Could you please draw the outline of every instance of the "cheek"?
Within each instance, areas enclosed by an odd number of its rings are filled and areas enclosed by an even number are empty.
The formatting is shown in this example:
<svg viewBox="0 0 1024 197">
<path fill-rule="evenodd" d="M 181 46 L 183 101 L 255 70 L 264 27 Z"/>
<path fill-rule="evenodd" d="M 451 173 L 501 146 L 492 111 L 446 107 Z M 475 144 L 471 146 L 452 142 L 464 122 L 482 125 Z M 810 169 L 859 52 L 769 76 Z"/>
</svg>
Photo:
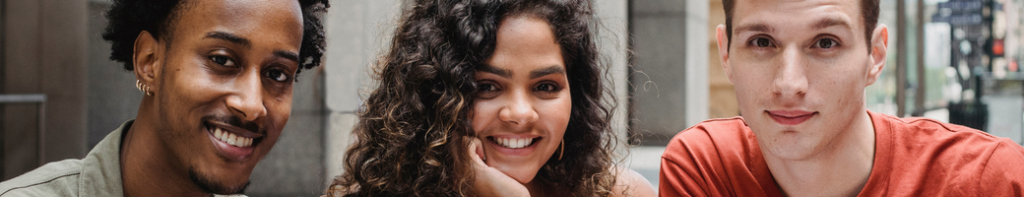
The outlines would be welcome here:
<svg viewBox="0 0 1024 197">
<path fill-rule="evenodd" d="M 558 135 L 564 134 L 571 116 L 572 106 L 572 100 L 570 95 L 567 90 L 565 94 L 557 99 L 552 100 L 543 106 L 537 108 L 540 120 L 548 130 L 560 134 Z"/>
<path fill-rule="evenodd" d="M 492 100 L 481 100 L 477 99 L 469 112 L 468 116 L 470 119 L 471 125 L 474 132 L 479 133 L 485 129 L 489 123 L 497 119 L 498 115 L 498 111 L 497 110 L 501 108 L 496 101 Z"/>
</svg>

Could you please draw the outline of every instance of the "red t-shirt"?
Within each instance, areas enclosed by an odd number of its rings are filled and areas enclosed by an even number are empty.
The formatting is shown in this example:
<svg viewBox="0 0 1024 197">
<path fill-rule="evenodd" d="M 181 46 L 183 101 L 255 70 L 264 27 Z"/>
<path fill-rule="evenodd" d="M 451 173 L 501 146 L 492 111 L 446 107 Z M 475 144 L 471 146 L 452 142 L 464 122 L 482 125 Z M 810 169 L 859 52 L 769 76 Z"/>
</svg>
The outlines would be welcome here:
<svg viewBox="0 0 1024 197">
<path fill-rule="evenodd" d="M 931 119 L 917 118 L 902 119 L 868 111 L 874 126 L 876 138 L 875 156 L 869 180 L 858 196 L 1024 196 L 1024 148 L 1008 139 L 996 137 L 983 132 L 963 126 L 939 122 Z M 780 191 L 763 157 L 754 134 L 740 116 L 728 119 L 716 119 L 705 121 L 676 135 L 669 144 L 662 157 L 660 177 L 660 196 L 782 196 Z"/>
</svg>

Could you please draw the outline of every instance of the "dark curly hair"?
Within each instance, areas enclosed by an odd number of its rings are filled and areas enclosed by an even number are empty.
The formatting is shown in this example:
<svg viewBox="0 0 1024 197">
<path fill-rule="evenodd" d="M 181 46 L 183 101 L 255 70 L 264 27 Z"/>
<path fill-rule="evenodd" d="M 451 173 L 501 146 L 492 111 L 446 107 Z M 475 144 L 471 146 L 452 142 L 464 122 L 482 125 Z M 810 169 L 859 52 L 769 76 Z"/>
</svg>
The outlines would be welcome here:
<svg viewBox="0 0 1024 197">
<path fill-rule="evenodd" d="M 178 12 L 187 8 L 192 2 L 185 0 L 114 0 L 111 8 L 106 14 L 109 24 L 106 28 L 102 38 L 112 43 L 112 51 L 109 59 L 124 63 L 123 68 L 129 71 L 133 70 L 134 43 L 141 32 L 146 31 L 152 34 L 155 38 L 170 42 L 173 35 L 171 35 L 174 22 L 178 17 Z M 325 50 L 325 38 L 321 19 L 326 10 L 330 6 L 328 0 L 298 0 L 303 14 L 303 36 L 299 54 L 300 58 L 300 70 L 309 69 L 320 65 L 322 56 Z"/>
<path fill-rule="evenodd" d="M 476 89 L 473 73 L 495 52 L 497 27 L 503 19 L 516 16 L 536 17 L 549 23 L 561 48 L 567 70 L 572 102 L 570 119 L 564 137 L 564 156 L 561 160 L 554 158 L 549 159 L 537 174 L 535 181 L 558 188 L 562 188 L 573 196 L 605 196 L 610 195 L 616 176 L 612 170 L 612 151 L 618 141 L 610 128 L 610 109 L 602 103 L 605 88 L 602 76 L 604 66 L 599 63 L 595 42 L 596 28 L 590 0 L 417 0 L 414 6 L 405 11 L 393 38 L 390 49 L 378 62 L 374 70 L 378 81 L 377 87 L 366 100 L 354 133 L 358 140 L 347 150 L 345 160 L 345 173 L 336 178 L 327 190 L 328 196 L 473 196 L 473 175 L 467 149 L 470 141 L 476 137 L 468 120 L 468 113 L 472 107 Z"/>
</svg>

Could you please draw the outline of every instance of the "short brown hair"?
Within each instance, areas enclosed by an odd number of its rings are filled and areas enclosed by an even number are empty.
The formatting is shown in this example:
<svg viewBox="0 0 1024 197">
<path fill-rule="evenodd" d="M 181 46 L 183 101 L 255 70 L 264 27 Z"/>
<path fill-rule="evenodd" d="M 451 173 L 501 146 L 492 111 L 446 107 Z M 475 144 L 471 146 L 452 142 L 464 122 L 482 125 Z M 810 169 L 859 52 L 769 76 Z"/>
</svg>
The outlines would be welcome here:
<svg viewBox="0 0 1024 197">
<path fill-rule="evenodd" d="M 861 0 L 861 13 L 864 19 L 864 23 L 867 47 L 869 52 L 871 51 L 871 38 L 874 30 L 877 25 L 880 10 L 879 6 L 880 0 Z M 727 46 L 727 50 L 731 45 L 732 37 L 732 18 L 735 5 L 735 0 L 722 0 L 726 18 L 726 31 L 729 42 Z"/>
</svg>

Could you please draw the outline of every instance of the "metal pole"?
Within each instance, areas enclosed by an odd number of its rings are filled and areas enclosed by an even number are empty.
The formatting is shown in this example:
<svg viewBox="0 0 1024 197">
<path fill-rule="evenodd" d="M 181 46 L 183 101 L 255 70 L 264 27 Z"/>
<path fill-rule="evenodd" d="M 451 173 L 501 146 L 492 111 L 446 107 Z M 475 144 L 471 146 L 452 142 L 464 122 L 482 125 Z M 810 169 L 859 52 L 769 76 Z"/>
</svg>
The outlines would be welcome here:
<svg viewBox="0 0 1024 197">
<path fill-rule="evenodd" d="M 38 159 L 38 163 L 41 167 L 45 162 L 45 113 L 47 96 L 44 94 L 0 94 L 0 104 L 7 103 L 38 103 L 38 125 L 37 140 L 38 150 L 37 155 Z"/>
<path fill-rule="evenodd" d="M 907 73 L 906 60 L 907 50 L 905 45 L 907 44 L 905 29 L 906 24 L 905 9 L 905 0 L 897 0 L 897 23 L 896 27 L 897 39 L 897 57 L 896 70 L 897 90 L 896 94 L 897 114 L 898 117 L 904 117 L 906 113 L 906 103 Z"/>
<path fill-rule="evenodd" d="M 925 106 L 926 96 L 926 88 L 927 86 L 925 77 L 926 77 L 923 54 L 924 48 L 924 34 L 923 32 L 925 19 L 924 8 L 924 0 L 917 0 L 917 6 L 916 17 L 918 22 L 915 24 L 916 34 L 916 52 L 917 54 L 916 59 L 917 87 L 915 97 L 915 116 L 922 116 L 927 110 Z"/>
<path fill-rule="evenodd" d="M 45 136 L 46 138 L 45 131 L 45 111 L 46 107 L 45 96 L 44 94 L 44 101 L 39 104 L 38 111 L 38 157 L 39 166 L 46 164 L 45 153 Z"/>
</svg>

